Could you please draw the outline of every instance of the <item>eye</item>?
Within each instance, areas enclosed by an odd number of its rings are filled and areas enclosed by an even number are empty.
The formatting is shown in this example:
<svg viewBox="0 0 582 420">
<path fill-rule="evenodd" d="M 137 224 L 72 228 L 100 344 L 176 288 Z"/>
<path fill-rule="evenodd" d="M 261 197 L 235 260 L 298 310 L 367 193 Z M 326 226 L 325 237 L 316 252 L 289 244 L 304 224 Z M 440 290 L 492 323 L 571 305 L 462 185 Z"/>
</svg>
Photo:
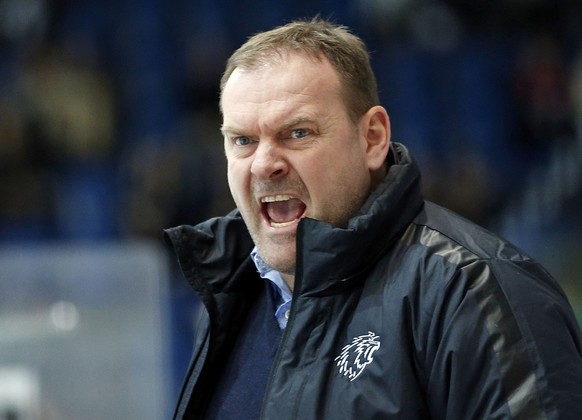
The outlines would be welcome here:
<svg viewBox="0 0 582 420">
<path fill-rule="evenodd" d="M 236 137 L 233 139 L 233 143 L 238 146 L 246 146 L 250 144 L 252 142 L 250 138 L 245 136 L 238 136 L 240 137 Z"/>
<path fill-rule="evenodd" d="M 295 129 L 291 131 L 291 138 L 295 139 L 299 139 L 305 137 L 309 134 L 309 131 L 306 129 Z"/>
</svg>

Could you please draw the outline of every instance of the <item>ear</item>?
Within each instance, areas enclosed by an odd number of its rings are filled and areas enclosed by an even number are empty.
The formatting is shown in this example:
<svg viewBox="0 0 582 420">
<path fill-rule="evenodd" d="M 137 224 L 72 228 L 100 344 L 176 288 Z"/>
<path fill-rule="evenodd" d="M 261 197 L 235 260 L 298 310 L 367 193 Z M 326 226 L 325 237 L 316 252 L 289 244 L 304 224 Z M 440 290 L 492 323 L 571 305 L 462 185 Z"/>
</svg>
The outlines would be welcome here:
<svg viewBox="0 0 582 420">
<path fill-rule="evenodd" d="M 386 110 L 381 106 L 374 106 L 367 111 L 362 118 L 360 124 L 360 132 L 365 140 L 366 148 L 366 158 L 370 171 L 375 171 L 383 167 L 389 148 L 391 131 L 389 118 Z"/>
</svg>

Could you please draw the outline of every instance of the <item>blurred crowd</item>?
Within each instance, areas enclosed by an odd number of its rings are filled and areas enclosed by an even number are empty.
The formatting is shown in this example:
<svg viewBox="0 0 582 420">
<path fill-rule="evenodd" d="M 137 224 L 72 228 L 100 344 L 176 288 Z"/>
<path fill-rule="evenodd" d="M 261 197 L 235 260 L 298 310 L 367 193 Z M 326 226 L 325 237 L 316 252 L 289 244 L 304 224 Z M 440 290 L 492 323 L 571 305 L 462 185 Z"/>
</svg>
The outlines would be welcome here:
<svg viewBox="0 0 582 420">
<path fill-rule="evenodd" d="M 510 198 L 524 189 L 534 168 L 544 165 L 554 147 L 576 142 L 576 126 L 582 112 L 582 28 L 582 5 L 577 1 L 523 0 L 486 1 L 384 0 L 235 1 L 185 0 L 0 0 L 0 241 L 93 240 L 141 237 L 160 239 L 162 228 L 180 223 L 194 223 L 232 208 L 225 181 L 217 105 L 218 82 L 226 57 L 251 33 L 298 18 L 318 14 L 349 26 L 369 43 L 383 99 L 393 122 L 393 140 L 405 142 L 416 155 L 425 176 L 426 196 L 486 225 L 500 218 Z"/>
<path fill-rule="evenodd" d="M 162 228 L 184 223 L 194 224 L 212 216 L 225 214 L 233 208 L 226 182 L 218 106 L 218 84 L 227 57 L 251 34 L 298 18 L 319 15 L 349 26 L 369 44 L 383 102 L 391 116 L 393 139 L 409 145 L 422 169 L 426 196 L 516 241 L 521 246 L 544 243 L 555 257 L 556 275 L 564 285 L 582 317 L 582 289 L 577 281 L 582 268 L 582 215 L 582 53 L 582 2 L 571 0 L 285 0 L 0 0 L 0 245 L 62 241 L 114 241 L 139 238 L 162 242 Z M 188 360 L 193 324 L 193 297 L 180 280 L 172 283 L 173 338 L 178 382 Z"/>
</svg>

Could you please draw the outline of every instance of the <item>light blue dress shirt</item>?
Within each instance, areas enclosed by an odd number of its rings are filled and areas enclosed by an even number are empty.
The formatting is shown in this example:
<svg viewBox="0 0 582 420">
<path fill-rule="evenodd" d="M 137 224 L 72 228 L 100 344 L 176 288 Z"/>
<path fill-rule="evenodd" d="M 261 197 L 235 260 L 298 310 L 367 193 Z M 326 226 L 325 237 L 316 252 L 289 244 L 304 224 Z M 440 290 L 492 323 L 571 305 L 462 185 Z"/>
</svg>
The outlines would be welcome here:
<svg viewBox="0 0 582 420">
<path fill-rule="evenodd" d="M 279 325 L 282 330 L 286 328 L 292 301 L 292 293 L 289 287 L 283 279 L 280 273 L 269 266 L 260 256 L 257 248 L 255 247 L 251 253 L 251 257 L 253 260 L 261 277 L 270 281 L 276 294 L 276 308 L 275 317 Z"/>
</svg>

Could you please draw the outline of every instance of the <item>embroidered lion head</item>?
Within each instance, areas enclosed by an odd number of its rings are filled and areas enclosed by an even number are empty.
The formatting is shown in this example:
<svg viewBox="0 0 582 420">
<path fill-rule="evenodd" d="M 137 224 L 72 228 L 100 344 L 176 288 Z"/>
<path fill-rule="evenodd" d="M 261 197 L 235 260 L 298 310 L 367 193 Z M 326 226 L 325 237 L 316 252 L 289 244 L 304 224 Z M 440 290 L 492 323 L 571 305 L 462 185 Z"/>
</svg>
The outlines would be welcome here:
<svg viewBox="0 0 582 420">
<path fill-rule="evenodd" d="M 352 381 L 356 379 L 362 372 L 366 366 L 370 364 L 373 360 L 373 353 L 380 348 L 379 336 L 369 330 L 368 334 L 359 336 L 354 338 L 351 343 L 343 347 L 340 355 L 334 359 L 337 363 L 340 374 L 341 374 L 347 377 Z"/>
</svg>

